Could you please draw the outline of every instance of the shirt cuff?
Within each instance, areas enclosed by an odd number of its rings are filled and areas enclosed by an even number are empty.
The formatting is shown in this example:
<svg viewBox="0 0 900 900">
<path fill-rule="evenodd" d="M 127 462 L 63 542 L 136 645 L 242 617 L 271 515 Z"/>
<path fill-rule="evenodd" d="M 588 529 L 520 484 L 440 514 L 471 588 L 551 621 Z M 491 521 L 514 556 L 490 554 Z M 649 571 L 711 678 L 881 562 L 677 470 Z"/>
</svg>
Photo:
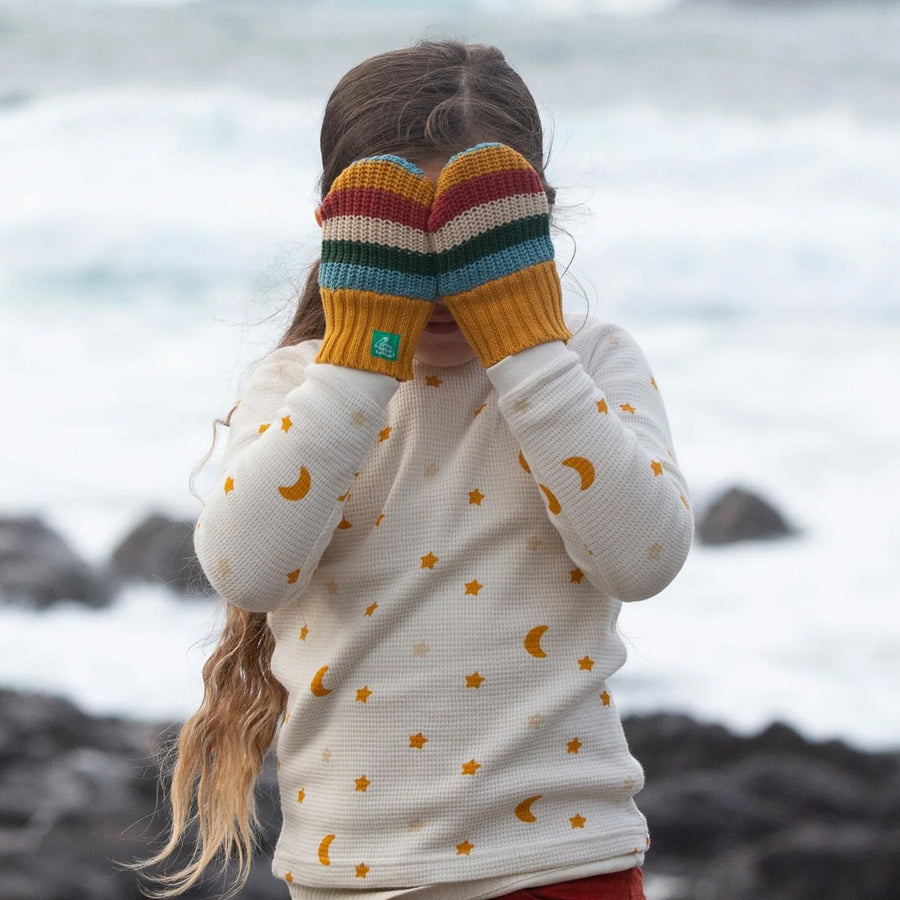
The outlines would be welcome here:
<svg viewBox="0 0 900 900">
<path fill-rule="evenodd" d="M 506 357 L 486 370 L 487 375 L 500 395 L 508 393 L 521 385 L 539 370 L 555 362 L 570 358 L 572 354 L 563 341 L 553 341 L 531 347 Z"/>
<path fill-rule="evenodd" d="M 393 376 L 364 370 L 360 370 L 328 363 L 320 363 L 312 362 L 309 367 L 314 367 L 319 379 L 323 379 L 335 385 L 337 389 L 343 387 L 364 395 L 369 399 L 383 408 L 387 406 L 400 384 Z"/>
</svg>

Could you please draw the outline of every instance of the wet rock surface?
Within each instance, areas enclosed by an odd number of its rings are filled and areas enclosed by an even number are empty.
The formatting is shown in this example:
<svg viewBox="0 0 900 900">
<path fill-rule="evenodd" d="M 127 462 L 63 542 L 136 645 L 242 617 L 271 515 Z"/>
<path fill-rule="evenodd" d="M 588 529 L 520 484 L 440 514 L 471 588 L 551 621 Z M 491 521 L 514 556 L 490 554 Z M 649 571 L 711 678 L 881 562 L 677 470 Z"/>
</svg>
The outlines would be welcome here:
<svg viewBox="0 0 900 900">
<path fill-rule="evenodd" d="M 159 748 L 167 745 L 175 731 L 172 727 L 106 718 L 92 718 L 65 701 L 40 695 L 0 690 L 0 896 L 5 900 L 126 900 L 142 897 L 135 874 L 121 865 L 150 855 L 167 823 L 157 806 L 160 768 Z M 268 764 L 260 783 L 259 808 L 269 836 L 277 833 L 280 816 L 277 808 L 274 765 Z M 243 898 L 285 898 L 284 886 L 273 879 L 264 860 L 260 862 Z M 183 896 L 193 898 L 220 897 L 222 883 L 212 878 Z M 273 850 L 268 836 L 261 847 L 261 856 Z"/>
<path fill-rule="evenodd" d="M 731 487 L 718 495 L 698 517 L 696 525 L 696 537 L 703 544 L 720 545 L 752 540 L 769 540 L 793 536 L 797 532 L 787 521 L 782 513 L 770 502 L 755 492 L 739 487 Z"/>
<path fill-rule="evenodd" d="M 60 535 L 36 517 L 0 516 L 0 602 L 38 609 L 43 609 L 64 601 L 72 601 L 92 607 L 104 607 L 112 600 L 113 586 L 109 579 L 82 560 Z"/>
<path fill-rule="evenodd" d="M 95 608 L 108 606 L 124 583 L 134 581 L 166 585 L 177 596 L 188 598 L 206 598 L 214 593 L 199 564 L 193 548 L 194 522 L 153 513 L 141 521 L 123 538 L 106 565 L 95 566 L 79 556 L 60 534 L 36 517 L 22 516 L 0 516 L 0 604 L 13 605 L 40 610 L 65 601 Z"/>
<path fill-rule="evenodd" d="M 900 752 L 866 753 L 838 741 L 811 743 L 785 725 L 775 724 L 755 736 L 739 737 L 716 725 L 704 725 L 682 716 L 657 715 L 630 719 L 626 724 L 631 750 L 644 765 L 648 784 L 637 800 L 649 821 L 653 842 L 646 869 L 680 876 L 681 893 L 670 894 L 668 900 L 880 900 L 900 895 Z"/>
<path fill-rule="evenodd" d="M 110 568 L 113 575 L 122 581 L 133 580 L 165 584 L 177 593 L 187 596 L 207 596 L 214 593 L 201 568 L 194 552 L 193 541 L 194 521 L 177 519 L 156 513 L 148 516 L 126 535 L 112 554 Z"/>
<path fill-rule="evenodd" d="M 811 743 L 781 724 L 747 738 L 681 716 L 655 715 L 626 720 L 631 749 L 646 767 L 647 785 L 638 802 L 650 821 L 653 844 L 647 858 L 648 886 L 655 876 L 668 876 L 667 900 L 883 900 L 900 895 L 900 752 L 865 753 L 839 742 Z M 0 691 L 0 896 L 7 900 L 123 900 L 141 897 L 134 873 L 117 865 L 148 855 L 165 829 L 165 816 L 157 808 L 159 769 L 157 751 L 175 734 L 172 726 L 90 717 L 65 701 L 40 695 Z M 270 875 L 269 862 L 279 827 L 275 768 L 270 758 L 261 779 L 258 804 L 265 831 L 251 881 L 239 895 L 244 900 L 286 900 L 285 886 Z M 222 883 L 213 876 L 184 895 L 192 899 L 220 896 Z"/>
</svg>

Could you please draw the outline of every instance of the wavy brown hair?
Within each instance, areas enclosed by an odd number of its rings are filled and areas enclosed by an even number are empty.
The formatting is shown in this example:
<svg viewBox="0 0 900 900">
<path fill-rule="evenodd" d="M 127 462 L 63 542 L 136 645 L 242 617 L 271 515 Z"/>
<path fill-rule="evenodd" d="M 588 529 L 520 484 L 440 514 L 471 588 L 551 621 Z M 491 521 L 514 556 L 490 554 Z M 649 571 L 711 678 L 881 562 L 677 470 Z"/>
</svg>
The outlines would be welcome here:
<svg viewBox="0 0 900 900">
<path fill-rule="evenodd" d="M 320 139 L 323 170 L 319 190 L 324 198 L 338 174 L 356 159 L 390 152 L 419 163 L 449 156 L 481 141 L 500 141 L 519 151 L 538 172 L 551 205 L 556 191 L 545 182 L 543 134 L 539 113 L 531 93 L 497 48 L 447 41 L 423 43 L 372 57 L 348 72 L 337 84 L 325 107 Z M 154 857 L 135 866 L 142 871 L 175 861 L 188 834 L 194 850 L 174 873 L 153 876 L 152 896 L 172 897 L 198 882 L 209 865 L 217 860 L 231 869 L 233 894 L 246 882 L 252 862 L 256 826 L 254 786 L 285 709 L 286 693 L 269 668 L 275 643 L 264 614 L 247 612 L 226 603 L 226 621 L 220 640 L 203 669 L 204 697 L 200 708 L 183 726 L 172 754 L 170 801 L 172 823 L 168 842 Z M 310 269 L 292 321 L 277 346 L 286 346 L 324 336 L 325 322 L 318 286 L 318 261 Z"/>
</svg>

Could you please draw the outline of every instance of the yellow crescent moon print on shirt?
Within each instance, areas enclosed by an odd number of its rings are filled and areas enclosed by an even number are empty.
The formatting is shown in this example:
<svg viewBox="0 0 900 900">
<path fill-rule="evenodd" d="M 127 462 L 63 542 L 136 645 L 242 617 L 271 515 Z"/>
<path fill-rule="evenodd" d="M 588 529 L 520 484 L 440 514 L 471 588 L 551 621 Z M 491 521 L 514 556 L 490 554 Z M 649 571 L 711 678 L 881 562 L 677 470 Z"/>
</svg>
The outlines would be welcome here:
<svg viewBox="0 0 900 900">
<path fill-rule="evenodd" d="M 542 484 L 538 485 L 546 497 L 548 504 L 548 509 L 552 514 L 557 515 L 561 512 L 561 506 L 558 500 L 554 494 L 549 488 Z"/>
<path fill-rule="evenodd" d="M 545 625 L 538 625 L 530 630 L 525 637 L 523 643 L 525 650 L 531 655 L 536 658 L 545 658 L 547 655 L 541 646 L 540 641 L 544 634 L 549 628 Z"/>
<path fill-rule="evenodd" d="M 331 689 L 324 687 L 323 679 L 330 666 L 326 665 L 317 671 L 312 680 L 310 685 L 310 689 L 313 695 L 317 697 L 324 697 L 331 693 Z"/>
<path fill-rule="evenodd" d="M 331 863 L 329 856 L 329 852 L 330 846 L 336 836 L 335 834 L 328 834 L 321 840 L 318 850 L 318 859 L 320 864 L 324 866 L 329 866 Z"/>
<path fill-rule="evenodd" d="M 536 795 L 523 800 L 515 809 L 515 815 L 521 821 L 527 823 L 533 823 L 537 821 L 537 817 L 534 814 L 531 809 L 532 804 L 541 799 L 543 795 Z"/>
<path fill-rule="evenodd" d="M 279 486 L 278 490 L 282 497 L 289 501 L 298 501 L 304 498 L 310 489 L 311 481 L 310 473 L 305 466 L 301 466 L 298 479 L 294 484 L 286 486 Z"/>
<path fill-rule="evenodd" d="M 562 465 L 569 467 L 577 471 L 581 478 L 581 491 L 587 490 L 593 484 L 595 477 L 595 469 L 592 463 L 587 458 L 579 456 L 573 456 L 562 461 Z"/>
</svg>

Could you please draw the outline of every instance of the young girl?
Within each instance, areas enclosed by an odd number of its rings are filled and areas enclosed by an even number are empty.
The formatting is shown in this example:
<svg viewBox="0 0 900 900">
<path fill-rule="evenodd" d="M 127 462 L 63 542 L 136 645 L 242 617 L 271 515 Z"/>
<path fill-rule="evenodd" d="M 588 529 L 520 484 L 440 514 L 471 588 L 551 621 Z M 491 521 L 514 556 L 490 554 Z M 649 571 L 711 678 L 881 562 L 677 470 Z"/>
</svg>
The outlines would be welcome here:
<svg viewBox="0 0 900 900">
<path fill-rule="evenodd" d="M 692 539 L 692 518 L 656 382 L 636 343 L 619 328 L 594 321 L 570 331 L 564 319 L 548 223 L 555 192 L 544 181 L 540 117 L 525 85 L 494 47 L 427 43 L 369 59 L 342 78 L 327 104 L 322 130 L 322 254 L 283 342 L 256 369 L 233 415 L 222 472 L 196 527 L 197 556 L 229 610 L 222 640 L 204 669 L 205 703 L 182 730 L 173 782 L 173 834 L 156 863 L 175 852 L 196 803 L 200 838 L 193 865 L 168 879 L 172 894 L 187 888 L 218 853 L 237 859 L 242 877 L 250 866 L 253 783 L 276 733 L 283 825 L 272 868 L 294 900 L 540 898 L 643 898 L 640 873 L 649 833 L 632 797 L 642 788 L 642 770 L 628 750 L 608 680 L 626 658 L 616 627 L 621 601 L 647 599 L 662 590 L 680 570 Z"/>
</svg>

